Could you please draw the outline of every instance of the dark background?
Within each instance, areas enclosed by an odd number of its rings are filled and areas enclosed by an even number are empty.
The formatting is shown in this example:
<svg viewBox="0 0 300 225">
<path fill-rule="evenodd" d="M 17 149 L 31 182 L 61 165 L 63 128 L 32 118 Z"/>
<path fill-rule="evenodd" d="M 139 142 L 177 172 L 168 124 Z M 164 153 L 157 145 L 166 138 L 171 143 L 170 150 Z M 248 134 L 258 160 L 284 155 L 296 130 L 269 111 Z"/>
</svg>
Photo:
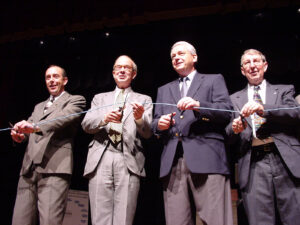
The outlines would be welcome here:
<svg viewBox="0 0 300 225">
<path fill-rule="evenodd" d="M 44 82 L 44 72 L 49 64 L 58 64 L 66 69 L 69 79 L 67 90 L 73 94 L 80 94 L 86 97 L 89 107 L 92 97 L 97 93 L 113 90 L 114 84 L 111 73 L 114 60 L 121 54 L 130 55 L 138 66 L 138 74 L 132 86 L 135 91 L 150 95 L 155 102 L 158 87 L 176 78 L 177 74 L 173 71 L 170 58 L 170 48 L 176 41 L 185 40 L 194 45 L 197 50 L 199 61 L 197 65 L 198 71 L 204 73 L 222 73 L 226 81 L 230 94 L 245 87 L 246 79 L 241 75 L 239 65 L 242 52 L 249 48 L 255 48 L 262 51 L 266 56 L 269 64 L 265 79 L 274 84 L 295 84 L 296 93 L 300 94 L 300 55 L 299 51 L 300 39 L 300 15 L 299 11 L 300 1 L 276 0 L 272 1 L 260 0 L 227 0 L 194 1 L 190 0 L 180 1 L 143 1 L 139 0 L 117 1 L 45 1 L 29 0 L 18 3 L 14 1 L 0 3 L 0 92 L 1 96 L 0 117 L 0 128 L 7 128 L 9 122 L 15 123 L 30 116 L 34 105 L 46 99 L 48 95 Z M 158 140 L 152 138 L 145 142 L 147 159 L 146 166 L 147 178 L 142 180 L 135 225 L 164 225 L 162 192 L 158 176 L 161 146 Z M 18 177 L 26 144 L 13 146 L 8 130 L 0 133 L 1 147 L 0 151 L 1 199 L 2 204 L 1 225 L 10 224 L 15 197 Z M 77 136 L 74 152 L 74 171 L 71 188 L 79 190 L 87 190 L 87 181 L 82 175 L 87 153 L 87 146 L 92 137 L 86 134 L 80 129 Z"/>
</svg>

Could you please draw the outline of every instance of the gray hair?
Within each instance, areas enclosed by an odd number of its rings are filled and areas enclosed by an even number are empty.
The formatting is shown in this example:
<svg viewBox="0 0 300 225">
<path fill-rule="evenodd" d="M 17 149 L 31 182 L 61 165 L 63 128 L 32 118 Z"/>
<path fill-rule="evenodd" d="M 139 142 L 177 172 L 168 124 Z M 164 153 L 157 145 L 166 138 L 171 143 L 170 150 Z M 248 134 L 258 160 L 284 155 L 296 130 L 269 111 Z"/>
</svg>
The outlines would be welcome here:
<svg viewBox="0 0 300 225">
<path fill-rule="evenodd" d="M 197 55 L 196 48 L 195 50 L 194 46 L 189 43 L 185 41 L 179 41 L 174 44 L 173 45 L 171 48 L 171 53 L 174 47 L 175 48 L 176 46 L 181 45 L 185 46 L 186 49 L 193 55 Z"/>
<path fill-rule="evenodd" d="M 256 54 L 260 55 L 260 56 L 264 63 L 265 61 L 266 63 L 266 58 L 264 54 L 258 50 L 254 49 L 248 49 L 244 51 L 242 57 L 241 55 L 240 65 L 243 66 L 243 59 L 245 55 L 250 54 Z"/>
<path fill-rule="evenodd" d="M 132 60 L 132 58 L 127 55 L 122 55 L 120 56 L 116 59 L 114 63 L 113 68 L 114 69 L 115 64 L 117 60 L 121 57 L 125 57 L 129 58 L 132 63 L 132 68 L 134 73 L 135 71 L 137 74 L 137 67 L 136 63 Z"/>
</svg>

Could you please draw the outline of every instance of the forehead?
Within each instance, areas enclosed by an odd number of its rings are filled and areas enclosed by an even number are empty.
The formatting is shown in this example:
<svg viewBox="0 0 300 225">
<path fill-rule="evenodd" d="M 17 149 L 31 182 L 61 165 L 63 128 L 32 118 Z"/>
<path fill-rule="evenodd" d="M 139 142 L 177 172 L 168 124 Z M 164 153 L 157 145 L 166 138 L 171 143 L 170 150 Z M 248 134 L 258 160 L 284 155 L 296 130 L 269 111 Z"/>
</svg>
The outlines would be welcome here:
<svg viewBox="0 0 300 225">
<path fill-rule="evenodd" d="M 115 65 L 130 65 L 131 66 L 132 65 L 132 61 L 127 57 L 123 56 L 125 57 L 120 57 L 116 60 Z"/>
<path fill-rule="evenodd" d="M 45 75 L 52 74 L 58 74 L 62 75 L 62 73 L 63 73 L 61 68 L 54 66 L 55 67 L 51 67 L 46 70 Z"/>
<path fill-rule="evenodd" d="M 186 51 L 184 52 L 188 51 L 187 47 L 184 45 L 178 45 L 176 46 L 171 50 L 171 54 L 181 51 Z"/>
<path fill-rule="evenodd" d="M 254 59 L 261 59 L 262 58 L 260 54 L 254 52 L 252 53 L 248 53 L 244 55 L 243 54 L 242 61 Z"/>
</svg>

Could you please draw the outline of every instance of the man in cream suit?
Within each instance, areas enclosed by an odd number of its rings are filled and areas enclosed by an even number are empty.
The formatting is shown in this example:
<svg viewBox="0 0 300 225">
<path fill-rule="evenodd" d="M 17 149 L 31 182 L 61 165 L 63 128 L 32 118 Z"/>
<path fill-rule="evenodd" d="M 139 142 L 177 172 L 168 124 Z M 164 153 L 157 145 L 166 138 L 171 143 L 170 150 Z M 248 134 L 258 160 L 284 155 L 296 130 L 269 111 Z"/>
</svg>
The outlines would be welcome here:
<svg viewBox="0 0 300 225">
<path fill-rule="evenodd" d="M 65 70 L 59 66 L 53 65 L 46 70 L 45 77 L 46 85 L 50 95 L 49 99 L 36 105 L 31 116 L 27 121 L 23 120 L 15 124 L 11 132 L 12 139 L 16 142 L 20 143 L 28 139 L 28 145 L 25 153 L 21 170 L 12 223 L 14 225 L 32 225 L 37 224 L 37 218 L 39 215 L 39 225 L 58 225 L 62 223 L 66 206 L 67 193 L 69 187 L 73 164 L 73 157 L 72 152 L 73 142 L 73 138 L 80 122 L 80 116 L 76 115 L 68 117 L 64 117 L 70 114 L 81 112 L 85 106 L 85 97 L 72 95 L 65 91 L 65 86 L 68 81 Z"/>
<path fill-rule="evenodd" d="M 227 132 L 233 141 L 237 141 L 239 145 L 238 169 L 239 175 L 239 184 L 242 194 L 243 201 L 250 225 L 300 224 L 300 210 L 299 206 L 300 196 L 300 144 L 297 138 L 296 132 L 300 124 L 300 109 L 287 109 L 297 107 L 294 97 L 294 87 L 291 85 L 273 85 L 269 83 L 264 79 L 264 75 L 268 68 L 268 64 L 266 58 L 260 51 L 253 49 L 247 49 L 241 57 L 241 71 L 248 81 L 248 85 L 242 90 L 231 95 L 231 99 L 235 108 L 239 113 L 235 113 L 235 118 L 227 128 Z"/>
<path fill-rule="evenodd" d="M 136 65 L 130 57 L 124 55 L 117 58 L 113 67 L 113 76 L 117 86 L 114 91 L 95 95 L 92 101 L 91 107 L 91 111 L 87 113 L 82 123 L 82 127 L 87 133 L 94 134 L 94 138 L 90 145 L 84 173 L 85 177 L 89 178 L 89 193 L 91 209 L 92 225 L 131 225 L 133 222 L 140 183 L 140 177 L 145 176 L 144 165 L 144 156 L 142 151 L 141 138 L 148 138 L 152 135 L 150 126 L 152 119 L 152 102 L 151 97 L 134 92 L 130 87 L 132 80 L 136 77 L 137 71 Z"/>
</svg>

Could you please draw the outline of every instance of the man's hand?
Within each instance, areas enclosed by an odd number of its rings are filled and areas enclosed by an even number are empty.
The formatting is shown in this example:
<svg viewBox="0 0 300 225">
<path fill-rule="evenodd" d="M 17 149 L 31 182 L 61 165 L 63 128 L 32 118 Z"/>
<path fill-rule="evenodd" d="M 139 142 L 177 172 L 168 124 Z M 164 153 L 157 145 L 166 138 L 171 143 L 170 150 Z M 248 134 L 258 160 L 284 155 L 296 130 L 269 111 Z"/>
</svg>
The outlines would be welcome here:
<svg viewBox="0 0 300 225">
<path fill-rule="evenodd" d="M 11 136 L 13 140 L 14 141 L 18 143 L 20 143 L 25 139 L 25 135 L 22 133 L 18 133 L 16 130 L 12 129 L 10 135 L 11 133 Z"/>
<path fill-rule="evenodd" d="M 18 133 L 23 133 L 28 134 L 33 133 L 39 131 L 39 128 L 32 123 L 30 123 L 24 120 L 23 120 L 19 122 L 14 125 L 13 130 L 14 130 Z"/>
<path fill-rule="evenodd" d="M 195 107 L 200 107 L 200 102 L 195 100 L 190 97 L 184 97 L 180 99 L 177 104 L 177 108 L 180 110 L 198 110 L 193 108 Z"/>
<path fill-rule="evenodd" d="M 135 103 L 131 103 L 133 110 L 133 115 L 135 119 L 136 120 L 137 120 L 141 119 L 145 110 L 143 106 L 143 105 L 133 102 Z"/>
<path fill-rule="evenodd" d="M 247 123 L 245 120 L 243 121 L 240 115 L 239 117 L 234 119 L 232 123 L 232 130 L 233 130 L 235 134 L 237 134 L 241 132 L 245 129 L 246 129 L 247 125 Z"/>
<path fill-rule="evenodd" d="M 248 117 L 254 113 L 256 113 L 261 116 L 263 115 L 264 107 L 259 103 L 254 101 L 250 101 L 246 103 L 243 107 L 240 113 L 241 113 L 242 116 L 247 117 Z"/>
<path fill-rule="evenodd" d="M 176 112 L 174 112 L 166 115 L 162 115 L 159 120 L 158 123 L 158 130 L 162 130 L 160 131 L 166 130 L 170 128 L 170 126 L 175 124 L 175 119 L 172 118 L 176 115 Z"/>
<path fill-rule="evenodd" d="M 123 114 L 121 110 L 114 110 L 104 115 L 104 122 L 107 123 L 111 122 L 114 123 L 121 123 L 122 117 Z"/>
</svg>

